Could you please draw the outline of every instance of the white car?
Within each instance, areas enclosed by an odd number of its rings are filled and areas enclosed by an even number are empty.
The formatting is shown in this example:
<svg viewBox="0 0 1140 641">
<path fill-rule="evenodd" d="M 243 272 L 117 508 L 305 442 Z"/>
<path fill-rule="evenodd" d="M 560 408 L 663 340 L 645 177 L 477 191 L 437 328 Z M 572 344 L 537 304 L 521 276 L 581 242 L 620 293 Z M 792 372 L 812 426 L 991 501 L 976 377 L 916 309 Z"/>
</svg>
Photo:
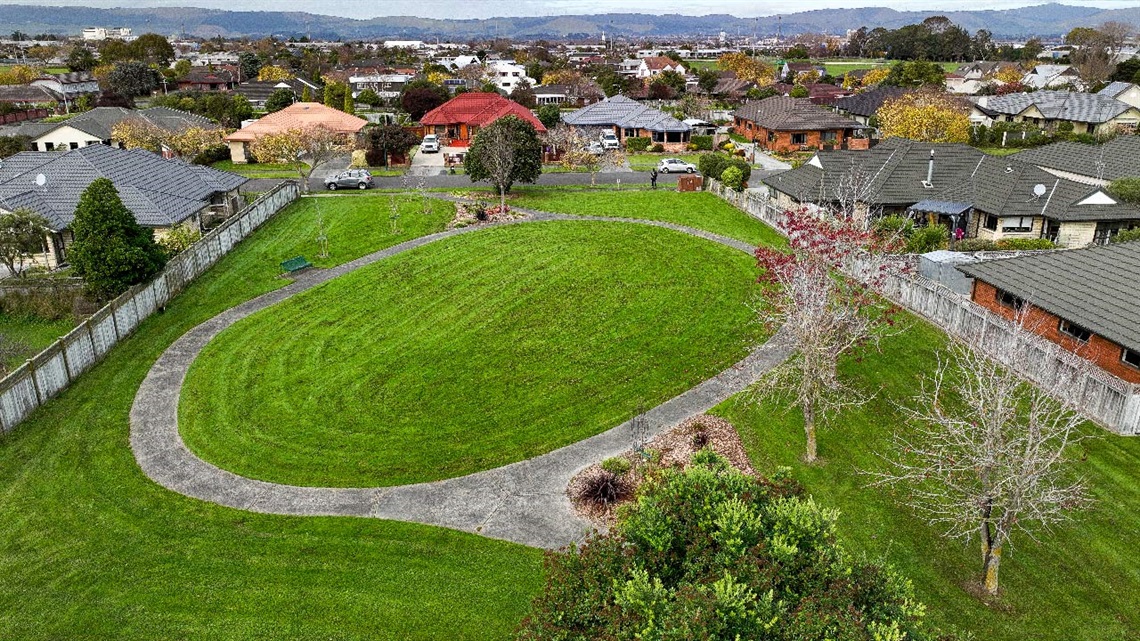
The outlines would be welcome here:
<svg viewBox="0 0 1140 641">
<path fill-rule="evenodd" d="M 615 150 L 620 148 L 620 142 L 616 134 L 612 131 L 603 131 L 600 136 L 600 142 L 604 150 Z"/>
<path fill-rule="evenodd" d="M 436 134 L 425 135 L 420 145 L 420 151 L 423 153 L 438 153 L 440 150 L 440 143 Z"/>
<path fill-rule="evenodd" d="M 694 173 L 697 169 L 695 165 L 676 158 L 665 158 L 660 161 L 657 167 L 658 173 Z"/>
</svg>

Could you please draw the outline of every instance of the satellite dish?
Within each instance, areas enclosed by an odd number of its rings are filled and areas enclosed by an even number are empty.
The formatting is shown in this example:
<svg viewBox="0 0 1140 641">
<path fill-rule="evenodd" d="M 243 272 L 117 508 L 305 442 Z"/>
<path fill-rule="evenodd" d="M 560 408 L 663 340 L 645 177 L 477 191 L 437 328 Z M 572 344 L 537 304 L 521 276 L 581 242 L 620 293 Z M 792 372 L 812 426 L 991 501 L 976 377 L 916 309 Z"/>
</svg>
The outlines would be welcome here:
<svg viewBox="0 0 1140 641">
<path fill-rule="evenodd" d="M 46 184 L 47 180 L 45 174 L 39 173 L 35 178 L 35 185 L 42 187 Z"/>
<path fill-rule="evenodd" d="M 1038 197 L 1042 196 L 1046 193 L 1047 189 L 1046 184 L 1037 183 L 1033 188 L 1033 194 Z"/>
</svg>

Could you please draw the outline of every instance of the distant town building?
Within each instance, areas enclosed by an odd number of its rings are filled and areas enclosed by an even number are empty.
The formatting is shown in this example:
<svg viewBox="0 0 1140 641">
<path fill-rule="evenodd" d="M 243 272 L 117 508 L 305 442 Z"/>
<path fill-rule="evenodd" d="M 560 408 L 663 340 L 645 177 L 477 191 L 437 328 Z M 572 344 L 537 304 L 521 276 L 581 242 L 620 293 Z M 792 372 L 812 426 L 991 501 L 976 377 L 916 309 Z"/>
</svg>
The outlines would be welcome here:
<svg viewBox="0 0 1140 641">
<path fill-rule="evenodd" d="M 89 41 L 100 41 L 110 39 L 130 40 L 133 39 L 131 28 L 121 27 L 114 28 L 96 27 L 84 28 L 82 32 L 82 39 Z"/>
</svg>

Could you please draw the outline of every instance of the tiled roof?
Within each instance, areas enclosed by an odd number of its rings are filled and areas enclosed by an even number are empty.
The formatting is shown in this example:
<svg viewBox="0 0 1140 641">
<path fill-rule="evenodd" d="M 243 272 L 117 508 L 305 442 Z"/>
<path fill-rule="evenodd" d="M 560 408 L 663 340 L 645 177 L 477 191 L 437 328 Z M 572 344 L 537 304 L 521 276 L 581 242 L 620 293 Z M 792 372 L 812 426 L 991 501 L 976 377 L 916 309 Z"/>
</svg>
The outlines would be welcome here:
<svg viewBox="0 0 1140 641">
<path fill-rule="evenodd" d="M 1085 328 L 1131 350 L 1140 350 L 1140 306 L 1136 301 L 1136 286 L 1140 281 L 1140 240 L 1059 252 L 972 263 L 960 266 L 960 270 L 970 276 L 1013 294 L 1048 312 Z"/>
<path fill-rule="evenodd" d="M 52 103 L 57 102 L 58 98 L 56 94 L 45 87 L 36 85 L 25 85 L 0 85 L 0 102 L 21 103 Z"/>
<path fill-rule="evenodd" d="M 447 102 L 426 114 L 420 121 L 425 125 L 443 125 L 464 124 L 476 126 L 484 126 L 504 116 L 514 115 L 532 124 L 539 133 L 547 130 L 529 109 L 496 93 L 478 92 L 469 92 L 456 96 Z"/>
<path fill-rule="evenodd" d="M 750 101 L 733 112 L 733 116 L 753 122 L 765 129 L 779 131 L 804 131 L 863 128 L 862 124 L 815 105 L 807 98 L 793 98 L 785 96 L 773 96 L 757 101 Z"/>
<path fill-rule="evenodd" d="M 1117 81 L 1115 81 L 1108 84 L 1097 93 L 1108 97 L 1115 98 L 1129 89 L 1135 86 L 1133 83 Z"/>
<path fill-rule="evenodd" d="M 670 58 L 662 56 L 655 56 L 644 58 L 643 61 L 650 70 L 655 71 L 662 70 L 668 67 L 675 68 L 679 63 Z"/>
<path fill-rule="evenodd" d="M 48 74 L 40 78 L 47 80 L 55 80 L 62 84 L 77 84 L 91 82 L 95 80 L 94 76 L 88 72 L 68 72 L 57 74 Z"/>
<path fill-rule="evenodd" d="M 1015 93 L 1002 96 L 988 96 L 983 106 L 990 111 L 1013 116 L 1022 113 L 1033 105 L 1041 112 L 1045 119 L 1091 123 L 1105 123 L 1134 107 L 1105 95 L 1063 91 L 1037 91 L 1026 93 Z"/>
<path fill-rule="evenodd" d="M 278 133 L 294 129 L 303 129 L 320 126 L 337 132 L 356 133 L 367 124 L 365 120 L 316 102 L 298 102 L 281 110 L 265 116 L 247 126 L 232 133 L 226 139 L 227 141 L 248 142 L 254 141 L 260 136 L 270 133 Z"/>
<path fill-rule="evenodd" d="M 1026 150 L 1017 154 L 1019 160 L 1038 166 L 1088 177 L 1093 179 L 1109 181 L 1121 178 L 1140 176 L 1140 137 L 1132 135 L 1122 135 L 1100 145 L 1064 141 Z"/>
<path fill-rule="evenodd" d="M 837 99 L 834 104 L 838 109 L 850 114 L 869 118 L 875 114 L 885 101 L 907 93 L 908 89 L 899 87 L 883 86 L 877 86 L 854 95 Z"/>
<path fill-rule="evenodd" d="M 111 140 L 113 127 L 122 122 L 132 120 L 147 122 L 168 131 L 180 131 L 191 127 L 218 128 L 219 125 L 202 116 L 166 107 L 153 107 L 142 110 L 135 110 L 119 107 L 98 107 L 65 120 L 50 124 L 46 129 L 42 123 L 37 123 L 35 127 L 29 126 L 20 132 L 33 137 L 39 137 L 62 127 L 70 127 L 88 134 L 102 141 Z"/>
<path fill-rule="evenodd" d="M 115 184 L 124 203 L 142 226 L 167 227 L 184 221 L 209 205 L 212 194 L 234 190 L 248 181 L 245 177 L 202 166 L 191 165 L 179 160 L 170 160 L 142 149 L 126 150 L 102 145 L 93 145 L 66 152 L 22 152 L 6 159 L 0 167 L 0 207 L 9 210 L 21 207 L 29 207 L 46 218 L 55 230 L 66 228 L 73 221 L 75 208 L 84 189 L 97 178 L 108 178 Z M 42 188 L 34 182 L 40 173 L 47 180 Z"/>
<path fill-rule="evenodd" d="M 641 129 L 657 132 L 682 132 L 691 130 L 690 126 L 659 110 L 636 101 L 626 96 L 616 95 L 563 116 L 563 121 L 570 125 L 581 126 L 614 126 Z"/>
</svg>

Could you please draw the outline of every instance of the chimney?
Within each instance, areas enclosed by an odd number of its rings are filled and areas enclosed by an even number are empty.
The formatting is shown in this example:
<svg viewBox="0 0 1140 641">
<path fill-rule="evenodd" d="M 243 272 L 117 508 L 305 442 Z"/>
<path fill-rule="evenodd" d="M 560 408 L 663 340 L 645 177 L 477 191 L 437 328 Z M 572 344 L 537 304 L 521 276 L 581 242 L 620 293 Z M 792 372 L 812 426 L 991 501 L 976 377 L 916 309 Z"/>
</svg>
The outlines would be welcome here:
<svg viewBox="0 0 1140 641">
<path fill-rule="evenodd" d="M 932 184 L 932 179 L 934 164 L 934 151 L 932 148 L 930 151 L 930 156 L 928 166 L 928 170 L 926 180 L 926 184 Z"/>
</svg>

